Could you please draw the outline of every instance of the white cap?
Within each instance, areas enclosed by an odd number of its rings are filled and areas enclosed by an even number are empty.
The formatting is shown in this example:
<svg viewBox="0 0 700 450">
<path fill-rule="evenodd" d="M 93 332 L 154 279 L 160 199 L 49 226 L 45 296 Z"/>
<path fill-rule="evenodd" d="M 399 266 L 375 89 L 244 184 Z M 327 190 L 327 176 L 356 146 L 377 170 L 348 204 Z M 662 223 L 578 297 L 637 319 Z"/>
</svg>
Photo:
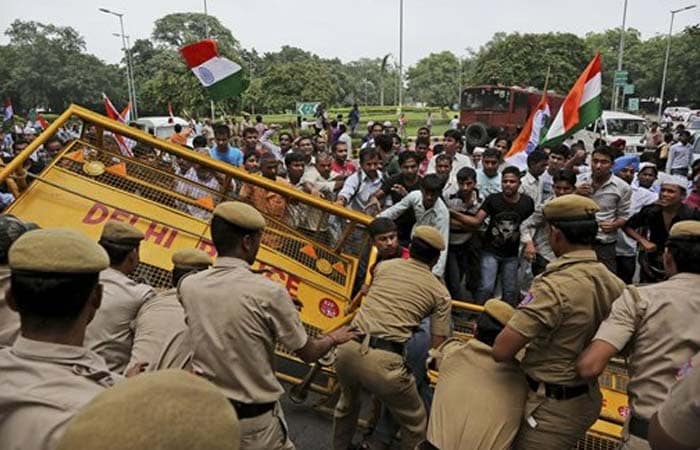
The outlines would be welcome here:
<svg viewBox="0 0 700 450">
<path fill-rule="evenodd" d="M 675 185 L 680 187 L 684 190 L 687 190 L 689 185 L 689 180 L 685 177 L 677 175 L 672 175 L 670 176 L 664 177 L 660 184 L 668 184 Z"/>
<path fill-rule="evenodd" d="M 475 155 L 482 155 L 485 151 L 486 150 L 485 147 L 474 147 L 472 154 Z"/>
<path fill-rule="evenodd" d="M 391 121 L 385 121 L 383 124 L 384 127 L 392 127 L 392 125 Z"/>
</svg>

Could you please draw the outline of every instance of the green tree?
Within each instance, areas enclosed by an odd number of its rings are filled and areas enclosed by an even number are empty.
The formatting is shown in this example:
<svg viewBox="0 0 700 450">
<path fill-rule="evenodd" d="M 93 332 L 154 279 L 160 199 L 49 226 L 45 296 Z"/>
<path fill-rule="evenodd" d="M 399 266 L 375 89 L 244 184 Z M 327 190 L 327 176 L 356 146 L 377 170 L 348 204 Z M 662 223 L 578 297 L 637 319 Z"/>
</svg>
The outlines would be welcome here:
<svg viewBox="0 0 700 450">
<path fill-rule="evenodd" d="M 460 72 L 460 62 L 452 52 L 445 51 L 440 53 L 433 53 L 418 61 L 416 65 L 409 68 L 407 73 L 408 85 L 408 93 L 414 101 L 424 102 L 432 106 L 449 106 L 455 103 L 458 97 Z"/>
<path fill-rule="evenodd" d="M 62 111 L 71 103 L 77 103 L 92 109 L 101 108 L 101 93 L 105 92 L 112 97 L 126 97 L 126 87 L 125 76 L 119 67 L 106 64 L 94 56 L 85 53 L 85 42 L 76 30 L 70 27 L 60 27 L 40 23 L 15 20 L 5 32 L 11 41 L 3 50 L 4 72 L 0 80 L 0 91 L 12 97 L 14 107 L 21 112 L 37 106 L 42 106 L 57 112 Z"/>
<path fill-rule="evenodd" d="M 490 41 L 475 54 L 471 82 L 475 84 L 489 84 L 496 82 L 506 85 L 532 86 L 540 89 L 544 87 L 548 66 L 551 70 L 548 89 L 552 89 L 565 94 L 593 56 L 582 38 L 570 33 L 548 33 L 542 34 L 496 33 Z"/>
<path fill-rule="evenodd" d="M 173 13 L 156 20 L 152 37 L 155 43 L 174 49 L 179 49 L 188 44 L 208 38 L 216 40 L 221 54 L 230 58 L 238 57 L 240 53 L 240 44 L 233 36 L 230 30 L 223 25 L 216 17 L 199 13 Z"/>
</svg>

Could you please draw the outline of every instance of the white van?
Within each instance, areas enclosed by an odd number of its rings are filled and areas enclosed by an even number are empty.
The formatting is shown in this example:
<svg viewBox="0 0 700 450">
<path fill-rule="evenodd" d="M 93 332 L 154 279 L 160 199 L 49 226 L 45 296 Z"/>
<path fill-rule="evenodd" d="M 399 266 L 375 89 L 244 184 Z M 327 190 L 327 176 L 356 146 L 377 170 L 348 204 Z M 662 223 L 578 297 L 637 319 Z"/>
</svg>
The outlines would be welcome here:
<svg viewBox="0 0 700 450">
<path fill-rule="evenodd" d="M 184 119 L 180 117 L 174 117 L 172 123 L 169 116 L 152 116 L 150 117 L 141 117 L 135 121 L 137 124 L 150 134 L 159 138 L 167 140 L 174 132 L 174 128 L 175 124 L 180 124 L 183 128 L 183 129 L 189 126 L 188 122 Z"/>
<path fill-rule="evenodd" d="M 576 133 L 573 137 L 575 141 L 581 139 L 585 144 L 587 149 L 593 149 L 595 140 L 601 137 L 608 144 L 622 138 L 626 143 L 625 151 L 632 153 L 641 152 L 645 149 L 641 141 L 647 130 L 647 121 L 642 117 L 622 112 L 608 111 L 603 111 L 601 117 L 595 122 L 584 129 Z"/>
</svg>

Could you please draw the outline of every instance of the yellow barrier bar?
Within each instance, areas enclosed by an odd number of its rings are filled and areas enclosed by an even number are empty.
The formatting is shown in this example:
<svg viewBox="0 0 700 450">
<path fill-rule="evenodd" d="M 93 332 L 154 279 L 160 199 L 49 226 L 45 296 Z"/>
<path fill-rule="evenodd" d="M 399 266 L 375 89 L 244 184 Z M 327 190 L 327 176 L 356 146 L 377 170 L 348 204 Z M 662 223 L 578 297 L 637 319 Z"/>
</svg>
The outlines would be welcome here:
<svg viewBox="0 0 700 450">
<path fill-rule="evenodd" d="M 26 160 L 34 153 L 41 143 L 46 141 L 50 137 L 55 134 L 58 130 L 71 116 L 73 114 L 72 107 L 70 107 L 65 111 L 38 136 L 18 155 L 0 170 L 0 183 L 4 182 L 10 175 L 23 165 Z"/>
<path fill-rule="evenodd" d="M 454 300 L 452 300 L 452 303 L 453 307 L 457 307 L 458 308 L 480 313 L 484 311 L 484 307 L 482 305 L 478 305 L 470 303 Z"/>
</svg>

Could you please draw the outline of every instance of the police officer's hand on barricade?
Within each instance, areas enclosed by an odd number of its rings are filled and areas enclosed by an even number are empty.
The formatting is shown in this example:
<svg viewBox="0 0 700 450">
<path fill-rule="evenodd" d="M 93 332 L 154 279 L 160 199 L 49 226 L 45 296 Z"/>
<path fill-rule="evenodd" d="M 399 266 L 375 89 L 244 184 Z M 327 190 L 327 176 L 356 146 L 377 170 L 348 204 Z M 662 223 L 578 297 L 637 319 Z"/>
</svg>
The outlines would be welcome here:
<svg viewBox="0 0 700 450">
<path fill-rule="evenodd" d="M 342 326 L 326 334 L 326 335 L 333 340 L 334 345 L 341 345 L 359 336 L 362 334 L 358 329 L 347 326 Z"/>
</svg>

